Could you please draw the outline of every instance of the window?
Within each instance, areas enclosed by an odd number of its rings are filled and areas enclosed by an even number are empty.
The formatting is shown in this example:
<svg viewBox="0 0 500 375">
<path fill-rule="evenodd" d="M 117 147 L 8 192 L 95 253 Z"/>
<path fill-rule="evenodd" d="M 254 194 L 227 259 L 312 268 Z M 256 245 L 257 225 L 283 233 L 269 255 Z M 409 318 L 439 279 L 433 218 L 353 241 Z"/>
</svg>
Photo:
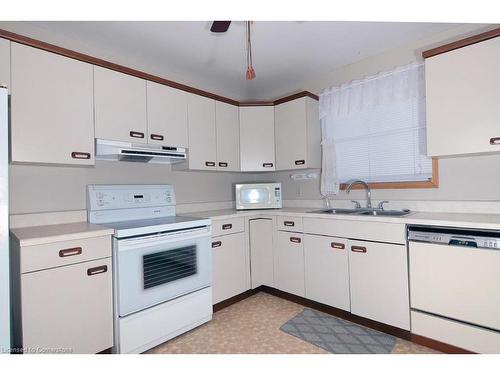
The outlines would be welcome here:
<svg viewBox="0 0 500 375">
<path fill-rule="evenodd" d="M 320 113 L 323 143 L 322 190 L 323 195 L 336 194 L 341 184 L 353 179 L 359 179 L 372 183 L 378 183 L 382 187 L 391 187 L 388 183 L 398 183 L 400 187 L 424 187 L 426 182 L 433 182 L 433 172 L 438 172 L 432 158 L 426 156 L 425 111 L 423 64 L 414 63 L 394 70 L 324 91 L 320 96 Z M 413 186 L 409 182 L 418 184 Z"/>
</svg>

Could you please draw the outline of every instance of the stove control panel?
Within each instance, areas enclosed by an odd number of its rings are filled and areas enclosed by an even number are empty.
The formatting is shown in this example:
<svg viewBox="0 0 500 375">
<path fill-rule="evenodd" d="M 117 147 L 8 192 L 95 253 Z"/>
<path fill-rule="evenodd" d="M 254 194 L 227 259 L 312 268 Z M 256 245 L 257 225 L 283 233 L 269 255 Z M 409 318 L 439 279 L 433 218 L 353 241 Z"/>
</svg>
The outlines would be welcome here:
<svg viewBox="0 0 500 375">
<path fill-rule="evenodd" d="M 121 209 L 168 206 L 175 206 L 176 203 L 174 190 L 172 185 L 87 185 L 87 206 L 90 211 L 94 211 L 116 209 Z"/>
</svg>

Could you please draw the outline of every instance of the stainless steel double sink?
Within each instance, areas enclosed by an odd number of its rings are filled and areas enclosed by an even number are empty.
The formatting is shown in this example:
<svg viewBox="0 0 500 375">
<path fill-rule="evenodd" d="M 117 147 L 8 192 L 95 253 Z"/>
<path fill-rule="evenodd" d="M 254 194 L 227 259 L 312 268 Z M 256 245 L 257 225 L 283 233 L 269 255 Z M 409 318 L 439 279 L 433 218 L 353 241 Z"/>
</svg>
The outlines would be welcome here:
<svg viewBox="0 0 500 375">
<path fill-rule="evenodd" d="M 325 209 L 313 211 L 309 211 L 309 213 L 317 213 L 334 215 L 337 214 L 349 215 L 370 216 L 379 216 L 400 217 L 405 216 L 411 213 L 411 211 L 407 209 L 397 210 L 387 210 L 371 208 L 357 208 L 349 209 L 335 208 L 330 209 Z"/>
</svg>

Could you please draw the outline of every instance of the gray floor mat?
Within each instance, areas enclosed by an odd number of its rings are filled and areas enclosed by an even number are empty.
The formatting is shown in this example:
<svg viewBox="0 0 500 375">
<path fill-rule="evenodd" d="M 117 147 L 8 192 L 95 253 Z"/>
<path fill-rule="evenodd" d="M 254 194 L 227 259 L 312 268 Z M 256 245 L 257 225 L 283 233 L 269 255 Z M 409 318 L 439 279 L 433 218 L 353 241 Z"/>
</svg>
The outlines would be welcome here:
<svg viewBox="0 0 500 375">
<path fill-rule="evenodd" d="M 390 354 L 396 344 L 396 338 L 390 335 L 365 327 L 356 324 L 312 309 L 307 308 L 281 326 L 280 329 L 287 333 L 335 354 Z"/>
</svg>

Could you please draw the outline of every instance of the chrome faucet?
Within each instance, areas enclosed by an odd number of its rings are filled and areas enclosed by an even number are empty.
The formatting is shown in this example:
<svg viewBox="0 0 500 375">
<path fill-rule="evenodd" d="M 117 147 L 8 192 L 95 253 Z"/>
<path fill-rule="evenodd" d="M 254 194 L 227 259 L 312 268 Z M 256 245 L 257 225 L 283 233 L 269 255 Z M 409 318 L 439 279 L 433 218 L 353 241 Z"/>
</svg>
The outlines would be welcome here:
<svg viewBox="0 0 500 375">
<path fill-rule="evenodd" d="M 353 185 L 358 184 L 362 184 L 364 187 L 366 191 L 367 207 L 368 208 L 372 208 L 371 199 L 371 191 L 367 183 L 361 180 L 354 180 L 350 182 L 346 190 L 346 193 L 349 194 L 351 190 Z"/>
</svg>

